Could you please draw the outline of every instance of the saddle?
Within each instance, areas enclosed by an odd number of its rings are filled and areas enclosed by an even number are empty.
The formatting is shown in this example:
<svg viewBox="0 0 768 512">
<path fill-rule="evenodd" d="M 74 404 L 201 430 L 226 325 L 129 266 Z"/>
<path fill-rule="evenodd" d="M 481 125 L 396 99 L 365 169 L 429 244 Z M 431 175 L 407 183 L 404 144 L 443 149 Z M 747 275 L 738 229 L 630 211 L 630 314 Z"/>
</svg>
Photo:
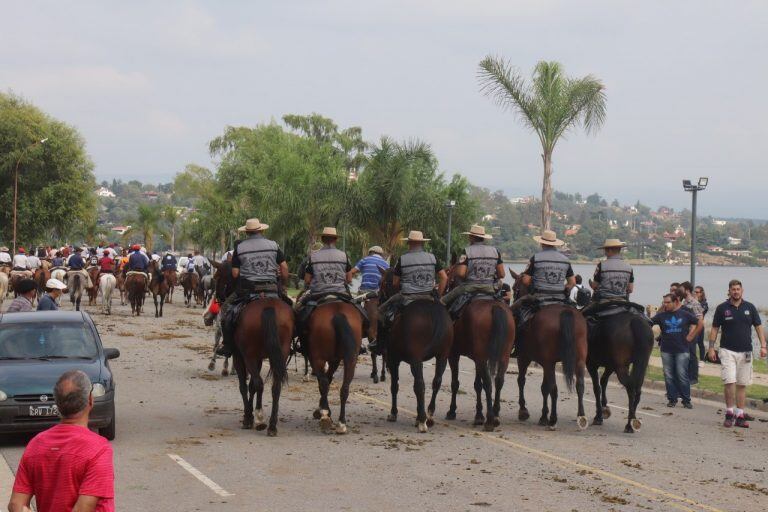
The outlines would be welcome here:
<svg viewBox="0 0 768 512">
<path fill-rule="evenodd" d="M 383 318 L 383 325 L 387 327 L 391 326 L 399 313 L 407 306 L 417 301 L 439 302 L 439 299 L 435 293 L 426 293 L 420 294 L 403 295 L 402 301 L 395 307 L 389 308 Z"/>
<path fill-rule="evenodd" d="M 573 303 L 565 296 L 562 297 L 550 295 L 537 296 L 528 296 L 523 298 L 518 308 L 513 308 L 517 323 L 518 329 L 520 329 L 543 307 L 551 305 L 565 305 L 570 307 L 574 307 Z"/>
<path fill-rule="evenodd" d="M 149 276 L 145 272 L 139 271 L 135 271 L 131 270 L 126 272 L 126 278 L 131 275 L 139 275 L 145 278 L 146 279 L 151 279 L 151 276 L 147 277 Z"/>
<path fill-rule="evenodd" d="M 449 309 L 449 313 L 452 319 L 454 320 L 458 319 L 465 307 L 469 304 L 476 301 L 499 301 L 503 302 L 503 293 L 500 289 L 498 292 L 492 294 L 483 292 L 475 293 L 465 293 L 459 296 L 451 305 Z"/>
<path fill-rule="evenodd" d="M 28 270 L 11 270 L 10 275 L 10 277 L 21 276 L 28 276 L 33 275 L 32 271 Z"/>
</svg>

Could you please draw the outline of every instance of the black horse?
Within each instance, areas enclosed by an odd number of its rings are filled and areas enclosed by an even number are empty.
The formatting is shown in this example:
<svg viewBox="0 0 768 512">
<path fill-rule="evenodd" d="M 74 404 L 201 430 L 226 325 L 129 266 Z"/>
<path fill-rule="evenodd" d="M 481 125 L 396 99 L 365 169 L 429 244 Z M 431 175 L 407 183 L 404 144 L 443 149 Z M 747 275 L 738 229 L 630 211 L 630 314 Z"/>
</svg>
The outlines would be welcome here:
<svg viewBox="0 0 768 512">
<path fill-rule="evenodd" d="M 640 400 L 642 387 L 653 345 L 653 333 L 647 321 L 639 315 L 629 312 L 620 312 L 599 319 L 595 327 L 590 329 L 588 340 L 588 349 L 587 368 L 592 380 L 597 412 L 592 425 L 602 425 L 604 418 L 610 417 L 611 411 L 607 404 L 606 390 L 610 375 L 615 372 L 619 381 L 626 388 L 629 404 L 628 422 L 623 432 L 632 433 L 641 429 L 641 422 L 636 416 L 636 410 Z M 601 366 L 606 369 L 598 380 L 598 371 Z"/>
</svg>

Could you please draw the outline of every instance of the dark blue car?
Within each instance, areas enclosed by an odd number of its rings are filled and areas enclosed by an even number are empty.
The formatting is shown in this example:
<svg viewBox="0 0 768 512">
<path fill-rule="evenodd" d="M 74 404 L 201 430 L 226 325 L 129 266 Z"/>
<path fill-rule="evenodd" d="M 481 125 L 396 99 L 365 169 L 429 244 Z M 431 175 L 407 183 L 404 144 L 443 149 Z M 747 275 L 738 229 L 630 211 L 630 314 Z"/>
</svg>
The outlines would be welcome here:
<svg viewBox="0 0 768 512">
<path fill-rule="evenodd" d="M 89 315 L 83 312 L 53 311 L 24 313 L 10 313 L 0 315 L 0 433 L 40 431 L 59 423 L 58 411 L 54 403 L 53 388 L 59 377 L 68 370 L 82 370 L 88 375 L 93 385 L 94 407 L 89 418 L 89 426 L 111 441 L 115 436 L 115 382 L 107 361 L 119 357 L 119 350 L 103 348 L 99 335 Z"/>
</svg>

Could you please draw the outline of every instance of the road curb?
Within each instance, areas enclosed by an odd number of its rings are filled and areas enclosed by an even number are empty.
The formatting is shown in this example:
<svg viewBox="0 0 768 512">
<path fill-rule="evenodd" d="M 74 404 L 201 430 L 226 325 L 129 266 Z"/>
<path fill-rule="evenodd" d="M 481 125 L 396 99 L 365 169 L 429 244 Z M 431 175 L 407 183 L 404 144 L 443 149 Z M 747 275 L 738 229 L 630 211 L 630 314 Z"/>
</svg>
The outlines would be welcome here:
<svg viewBox="0 0 768 512">
<path fill-rule="evenodd" d="M 724 404 L 724 394 L 710 391 L 693 388 L 691 388 L 691 396 L 694 398 L 721 402 Z M 748 398 L 746 403 L 746 407 L 764 412 L 768 412 L 768 403 L 763 403 L 762 401 Z M 643 386 L 655 390 L 664 390 L 666 389 L 664 381 L 657 381 L 649 379 L 645 379 Z"/>
</svg>

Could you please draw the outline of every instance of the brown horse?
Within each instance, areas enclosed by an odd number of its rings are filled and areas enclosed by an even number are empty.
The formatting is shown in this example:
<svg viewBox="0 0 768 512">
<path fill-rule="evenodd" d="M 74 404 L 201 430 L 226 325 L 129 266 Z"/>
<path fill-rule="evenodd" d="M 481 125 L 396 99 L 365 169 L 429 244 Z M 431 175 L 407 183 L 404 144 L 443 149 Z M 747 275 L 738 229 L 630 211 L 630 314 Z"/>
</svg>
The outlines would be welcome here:
<svg viewBox="0 0 768 512">
<path fill-rule="evenodd" d="M 365 299 L 364 307 L 369 319 L 367 334 L 367 339 L 369 344 L 377 339 L 378 333 L 378 310 L 380 302 L 378 296 Z M 386 382 L 386 350 L 381 354 L 382 358 L 381 372 L 379 377 L 378 370 L 377 359 L 377 355 L 372 349 L 370 356 L 371 356 L 372 370 L 370 376 L 374 383 L 382 382 Z"/>
<path fill-rule="evenodd" d="M 125 275 L 122 271 L 115 272 L 116 282 L 116 287 L 120 293 L 120 297 L 121 305 L 125 306 L 126 304 Z"/>
<path fill-rule="evenodd" d="M 475 426 L 484 424 L 485 431 L 493 431 L 494 427 L 499 425 L 500 397 L 509 360 L 515 339 L 515 323 L 513 314 L 508 305 L 500 301 L 489 299 L 476 299 L 465 306 L 459 317 L 454 324 L 454 342 L 449 362 L 452 376 L 451 387 L 452 395 L 450 408 L 446 419 L 456 419 L 456 397 L 459 390 L 459 361 L 461 356 L 469 357 L 475 364 L 476 413 L 474 422 Z M 486 417 L 483 416 L 482 394 L 484 390 L 486 398 Z M 492 399 L 493 384 L 495 387 L 495 395 Z"/>
<path fill-rule="evenodd" d="M 361 314 L 354 305 L 341 301 L 333 301 L 320 304 L 312 313 L 308 321 L 308 352 L 313 371 L 316 375 L 320 394 L 319 408 L 314 411 L 314 417 L 320 420 L 321 428 L 326 431 L 332 426 L 331 413 L 328 401 L 328 393 L 332 379 L 341 362 L 344 363 L 343 381 L 340 387 L 340 409 L 336 433 L 345 434 L 347 430 L 346 423 L 346 403 L 348 398 L 350 384 L 354 374 L 362 337 L 363 319 Z"/>
<path fill-rule="evenodd" d="M 145 297 L 146 283 L 146 277 L 140 273 L 125 275 L 125 283 L 124 285 L 128 300 L 131 306 L 132 315 L 140 316 L 142 310 Z"/>
<path fill-rule="evenodd" d="M 95 266 L 90 266 L 87 270 L 91 280 L 92 286 L 91 288 L 87 288 L 87 292 L 89 301 L 89 306 L 95 305 L 97 298 L 99 290 L 98 284 L 99 282 L 100 268 Z"/>
<path fill-rule="evenodd" d="M 379 334 L 385 341 L 387 348 L 387 364 L 390 373 L 391 407 L 387 420 L 393 422 L 398 419 L 397 396 L 399 389 L 399 366 L 402 361 L 410 365 L 414 381 L 413 389 L 417 400 L 417 416 L 416 425 L 419 432 L 425 433 L 434 423 L 433 417 L 436 407 L 436 398 L 453 344 L 453 330 L 450 317 L 444 305 L 437 301 L 422 299 L 411 302 L 400 311 L 389 329 L 380 329 Z M 423 363 L 433 358 L 436 359 L 430 404 L 425 411 L 425 383 L 423 373 Z M 380 300 L 384 301 L 394 293 L 393 280 L 393 273 L 391 269 L 385 272 L 381 280 Z"/>
<path fill-rule="evenodd" d="M 575 377 L 578 403 L 577 426 L 582 430 L 588 426 L 583 404 L 584 382 L 587 354 L 587 328 L 586 321 L 579 310 L 564 304 L 549 304 L 541 307 L 529 321 L 518 331 L 517 349 L 519 398 L 519 420 L 526 421 L 530 416 L 525 404 L 524 391 L 527 369 L 531 362 L 536 362 L 542 367 L 544 373 L 541 388 L 543 404 L 539 425 L 547 426 L 552 430 L 556 430 L 558 392 L 556 380 L 555 367 L 556 362 L 562 362 L 562 368 L 568 390 L 572 390 Z M 511 272 L 514 282 L 515 299 L 528 295 L 528 289 L 518 274 Z M 546 402 L 551 398 L 551 414 Z"/>
<path fill-rule="evenodd" d="M 34 279 L 36 283 L 37 287 L 37 294 L 39 300 L 44 293 L 47 282 L 51 277 L 50 271 L 46 268 L 41 267 L 36 270 L 34 275 Z"/>
<path fill-rule="evenodd" d="M 184 292 L 184 298 L 186 307 L 193 307 L 192 301 L 194 295 L 195 304 L 199 303 L 198 300 L 199 290 L 198 292 L 199 277 L 196 272 L 184 272 L 181 277 L 180 281 Z"/>
<path fill-rule="evenodd" d="M 154 261 L 150 265 L 150 270 L 152 277 L 150 284 L 150 290 L 153 296 L 153 300 L 155 308 L 155 317 L 163 317 L 163 306 L 169 293 L 169 284 L 165 277 L 165 274 L 159 270 L 159 266 L 158 262 Z M 159 307 L 158 304 L 158 296 L 159 298 Z"/>
<path fill-rule="evenodd" d="M 233 364 L 239 380 L 239 388 L 244 407 L 242 428 L 249 429 L 254 427 L 254 393 L 256 397 L 255 416 L 255 430 L 262 430 L 266 427 L 268 436 L 276 436 L 280 394 L 283 383 L 287 381 L 287 364 L 294 327 L 294 314 L 292 308 L 278 298 L 263 298 L 251 302 L 244 307 L 234 331 L 234 341 L 236 349 L 233 354 Z M 269 362 L 270 368 L 269 373 L 272 377 L 272 405 L 268 428 L 265 423 L 262 408 L 262 396 L 264 388 L 264 381 L 261 376 L 262 363 L 266 358 Z M 251 377 L 247 383 L 248 373 Z"/>
<path fill-rule="evenodd" d="M 174 290 L 177 285 L 177 273 L 175 269 L 166 269 L 161 272 L 169 288 L 166 302 L 171 304 Z"/>
</svg>

